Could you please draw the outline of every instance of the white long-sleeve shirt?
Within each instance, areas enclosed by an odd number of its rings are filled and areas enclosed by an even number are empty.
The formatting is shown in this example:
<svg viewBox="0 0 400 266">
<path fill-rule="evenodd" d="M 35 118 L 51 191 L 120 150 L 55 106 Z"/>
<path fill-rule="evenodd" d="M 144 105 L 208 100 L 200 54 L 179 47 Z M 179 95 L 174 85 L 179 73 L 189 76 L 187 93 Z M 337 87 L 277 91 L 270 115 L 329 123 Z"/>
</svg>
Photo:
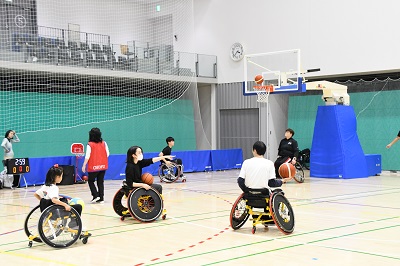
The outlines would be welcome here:
<svg viewBox="0 0 400 266">
<path fill-rule="evenodd" d="M 15 158 L 14 157 L 14 152 L 12 148 L 12 143 L 16 142 L 20 142 L 20 140 L 16 134 L 14 134 L 14 138 L 9 140 L 8 138 L 4 138 L 2 142 L 1 147 L 3 148 L 4 152 L 4 160 L 9 159 Z"/>
</svg>

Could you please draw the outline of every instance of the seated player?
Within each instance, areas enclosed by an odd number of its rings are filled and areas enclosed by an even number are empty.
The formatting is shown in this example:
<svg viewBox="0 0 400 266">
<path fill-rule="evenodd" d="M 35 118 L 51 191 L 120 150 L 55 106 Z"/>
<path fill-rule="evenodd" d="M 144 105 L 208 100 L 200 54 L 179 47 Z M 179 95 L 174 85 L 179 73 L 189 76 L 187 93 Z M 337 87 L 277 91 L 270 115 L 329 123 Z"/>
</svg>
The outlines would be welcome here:
<svg viewBox="0 0 400 266">
<path fill-rule="evenodd" d="M 171 155 L 172 151 L 172 147 L 174 146 L 174 138 L 172 137 L 167 137 L 166 140 L 167 145 L 159 154 L 159 156 Z M 163 159 L 162 162 L 164 164 L 169 165 L 170 160 L 171 161 L 177 164 L 180 169 L 179 168 L 180 175 L 179 177 L 183 179 L 185 179 L 185 177 L 183 174 L 182 164 L 182 160 L 178 158 L 173 159 L 175 160 Z M 175 174 L 176 177 L 178 174 L 178 170 Z"/>
<path fill-rule="evenodd" d="M 281 140 L 281 141 L 278 148 L 278 157 L 274 163 L 275 167 L 275 173 L 276 177 L 280 178 L 279 172 L 278 172 L 280 165 L 287 162 L 291 162 L 293 165 L 296 164 L 297 159 L 299 154 L 298 144 L 296 140 L 294 138 L 293 140 L 294 132 L 292 129 L 288 128 L 285 132 L 285 138 Z"/>
<path fill-rule="evenodd" d="M 128 149 L 127 154 L 125 174 L 126 176 L 126 183 L 128 187 L 141 187 L 147 190 L 151 187 L 155 188 L 162 195 L 162 186 L 158 184 L 152 184 L 151 186 L 144 183 L 141 178 L 142 174 L 142 169 L 154 163 L 164 159 L 172 160 L 173 156 L 169 155 L 151 158 L 152 159 L 144 159 L 143 157 L 142 148 L 138 146 L 133 146 Z"/>
<path fill-rule="evenodd" d="M 64 207 L 66 211 L 71 211 L 71 208 L 74 208 L 79 214 L 81 217 L 82 211 L 82 206 L 78 204 L 72 206 L 68 204 L 68 200 L 64 198 L 60 198 L 59 193 L 59 189 L 56 184 L 61 182 L 63 177 L 63 168 L 56 164 L 50 168 L 47 173 L 45 183 L 42 187 L 35 192 L 34 195 L 40 202 L 40 210 L 42 211 L 51 205 L 56 204 Z M 86 231 L 81 233 L 85 236 L 90 236 L 91 234 Z M 68 226 L 73 227 L 74 225 L 70 225 Z"/>
<path fill-rule="evenodd" d="M 287 182 L 291 178 L 277 179 L 275 173 L 274 163 L 264 157 L 266 150 L 266 145 L 262 141 L 258 141 L 254 143 L 252 152 L 254 157 L 247 159 L 243 162 L 237 182 L 242 191 L 246 193 L 251 189 L 260 189 L 274 187 L 280 187 L 282 184 Z M 268 210 L 263 210 L 266 212 Z"/>
</svg>

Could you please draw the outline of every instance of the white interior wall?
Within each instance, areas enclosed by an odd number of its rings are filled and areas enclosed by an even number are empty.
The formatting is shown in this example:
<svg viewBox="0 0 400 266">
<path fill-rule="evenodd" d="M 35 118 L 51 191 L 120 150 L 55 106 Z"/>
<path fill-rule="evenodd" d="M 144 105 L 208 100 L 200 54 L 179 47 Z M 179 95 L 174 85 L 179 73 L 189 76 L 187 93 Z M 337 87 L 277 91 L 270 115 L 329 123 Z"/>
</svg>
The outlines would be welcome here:
<svg viewBox="0 0 400 266">
<path fill-rule="evenodd" d="M 280 1 L 272 0 L 254 0 L 250 1 L 234 0 L 194 0 L 195 18 L 195 34 L 196 52 L 202 54 L 214 54 L 218 56 L 218 83 L 243 81 L 243 61 L 233 62 L 229 56 L 229 50 L 231 45 L 236 42 L 240 42 L 244 45 L 245 53 L 250 54 L 292 49 L 301 49 L 303 69 L 322 68 L 315 75 L 331 75 L 362 72 L 382 71 L 400 69 L 400 52 L 398 48 L 400 41 L 400 36 L 397 32 L 400 2 L 392 0 L 373 1 L 349 0 L 324 1 L 316 0 L 307 0 L 303 1 L 293 0 Z"/>
<path fill-rule="evenodd" d="M 38 25 L 42 26 L 67 29 L 69 23 L 80 25 L 81 31 L 85 32 L 110 35 L 112 44 L 125 44 L 129 41 L 134 40 L 144 42 L 164 43 L 171 44 L 173 40 L 176 51 L 183 51 L 187 52 L 194 51 L 194 41 L 193 6 L 191 0 L 174 0 L 176 1 L 165 0 L 161 1 L 117 0 L 110 1 L 106 0 L 71 0 L 67 1 L 53 0 L 37 0 L 37 5 Z M 172 13 L 173 21 L 171 37 L 166 41 L 158 39 L 154 28 L 150 27 L 154 24 L 154 18 L 158 16 L 164 16 Z M 156 5 L 160 5 L 160 12 L 156 11 Z M 172 35 L 177 35 L 178 41 L 174 41 L 174 36 Z M 170 31 L 171 25 L 165 25 Z"/>
</svg>

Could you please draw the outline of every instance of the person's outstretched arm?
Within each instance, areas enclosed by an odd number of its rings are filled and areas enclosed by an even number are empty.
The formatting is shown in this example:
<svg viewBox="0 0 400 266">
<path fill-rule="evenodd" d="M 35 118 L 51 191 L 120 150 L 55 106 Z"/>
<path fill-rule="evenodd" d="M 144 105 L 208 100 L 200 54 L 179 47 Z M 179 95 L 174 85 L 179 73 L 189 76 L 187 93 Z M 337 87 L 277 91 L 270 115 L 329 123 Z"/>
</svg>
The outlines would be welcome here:
<svg viewBox="0 0 400 266">
<path fill-rule="evenodd" d="M 388 148 L 388 149 L 400 139 L 400 130 L 396 138 L 394 138 L 392 142 L 387 145 L 386 148 Z"/>
</svg>

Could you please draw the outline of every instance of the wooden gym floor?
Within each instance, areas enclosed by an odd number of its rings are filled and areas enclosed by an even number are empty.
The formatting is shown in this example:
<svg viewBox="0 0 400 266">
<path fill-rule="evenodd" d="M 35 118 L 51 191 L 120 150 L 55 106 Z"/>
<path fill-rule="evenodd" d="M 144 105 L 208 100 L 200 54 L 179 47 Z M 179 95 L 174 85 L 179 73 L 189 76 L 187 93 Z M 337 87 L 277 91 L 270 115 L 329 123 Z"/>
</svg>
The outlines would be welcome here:
<svg viewBox="0 0 400 266">
<path fill-rule="evenodd" d="M 152 223 L 141 223 L 129 218 L 122 222 L 112 208 L 113 195 L 120 187 L 121 181 L 105 181 L 105 204 L 88 204 L 91 197 L 87 184 L 79 184 L 68 186 L 60 186 L 60 193 L 84 199 L 86 204 L 82 218 L 85 228 L 93 234 L 86 245 L 79 240 L 69 248 L 55 249 L 41 243 L 34 243 L 32 248 L 28 248 L 28 240 L 23 229 L 24 220 L 29 211 L 38 204 L 33 194 L 37 187 L 20 188 L 15 190 L 5 189 L 0 190 L 0 260 L 2 265 L 186 265 L 266 265 L 270 264 L 291 265 L 400 265 L 400 176 L 388 173 L 367 178 L 342 180 L 335 179 L 307 178 L 305 183 L 299 185 L 293 181 L 282 187 L 291 203 L 295 214 L 296 224 L 294 232 L 289 235 L 283 235 L 274 225 L 266 229 L 258 224 L 256 234 L 251 233 L 252 222 L 248 221 L 240 230 L 234 231 L 230 228 L 229 216 L 232 204 L 241 192 L 236 183 L 239 170 L 203 173 L 188 173 L 186 183 L 163 184 L 165 206 L 168 212 L 166 220 L 158 220 Z"/>
</svg>

